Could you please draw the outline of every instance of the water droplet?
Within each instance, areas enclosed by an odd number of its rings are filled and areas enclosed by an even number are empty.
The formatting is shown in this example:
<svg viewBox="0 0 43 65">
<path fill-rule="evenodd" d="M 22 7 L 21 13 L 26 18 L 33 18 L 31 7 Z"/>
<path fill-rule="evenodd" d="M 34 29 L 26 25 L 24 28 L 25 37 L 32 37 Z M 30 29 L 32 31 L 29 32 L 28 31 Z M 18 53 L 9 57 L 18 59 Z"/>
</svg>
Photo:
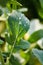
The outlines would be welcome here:
<svg viewBox="0 0 43 65">
<path fill-rule="evenodd" d="M 19 20 L 21 20 L 21 17 L 19 17 Z"/>
<path fill-rule="evenodd" d="M 21 21 L 18 23 L 21 24 Z"/>
<path fill-rule="evenodd" d="M 26 26 L 25 24 L 24 26 Z"/>
</svg>

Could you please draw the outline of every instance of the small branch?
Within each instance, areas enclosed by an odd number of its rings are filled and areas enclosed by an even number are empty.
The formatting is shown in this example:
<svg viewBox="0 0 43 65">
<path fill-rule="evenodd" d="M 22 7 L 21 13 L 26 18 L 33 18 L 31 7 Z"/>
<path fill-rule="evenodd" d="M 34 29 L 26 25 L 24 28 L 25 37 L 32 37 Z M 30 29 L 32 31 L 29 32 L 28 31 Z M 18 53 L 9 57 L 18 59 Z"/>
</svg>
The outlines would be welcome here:
<svg viewBox="0 0 43 65">
<path fill-rule="evenodd" d="M 33 49 L 34 48 L 36 48 L 34 47 L 38 44 L 36 43 L 34 43 L 29 46 L 31 47 L 24 52 L 27 53 Z"/>
<path fill-rule="evenodd" d="M 10 58 L 13 52 L 15 43 L 16 43 L 16 39 L 12 47 L 12 49 L 10 53 L 9 58 Z"/>
<path fill-rule="evenodd" d="M 6 65 L 4 63 L 4 60 L 2 54 L 1 47 L 0 49 L 0 58 L 2 65 Z"/>
</svg>

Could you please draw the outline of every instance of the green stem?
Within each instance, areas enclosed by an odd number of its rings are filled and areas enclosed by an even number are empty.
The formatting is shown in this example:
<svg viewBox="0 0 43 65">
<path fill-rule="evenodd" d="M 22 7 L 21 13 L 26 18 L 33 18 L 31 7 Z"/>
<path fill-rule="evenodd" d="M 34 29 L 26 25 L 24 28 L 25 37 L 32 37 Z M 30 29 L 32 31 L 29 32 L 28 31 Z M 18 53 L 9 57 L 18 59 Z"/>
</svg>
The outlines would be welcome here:
<svg viewBox="0 0 43 65">
<path fill-rule="evenodd" d="M 37 43 L 33 43 L 33 45 L 32 43 L 29 49 L 24 52 L 27 53 L 33 49 L 34 48 L 36 48 L 34 47 L 38 44 Z"/>
<path fill-rule="evenodd" d="M 13 43 L 12 49 L 10 53 L 9 58 L 10 58 L 13 52 L 16 41 L 15 39 L 14 45 Z"/>
<path fill-rule="evenodd" d="M 17 40 L 17 39 L 22 31 L 17 35 L 17 36 L 12 47 L 12 49 L 10 53 L 9 58 L 10 58 L 13 52 L 14 46 Z M 18 31 L 19 31 L 19 30 L 18 29 Z"/>
<path fill-rule="evenodd" d="M 4 60 L 2 54 L 1 47 L 0 50 L 0 60 L 2 64 L 2 65 L 6 65 L 4 63 Z"/>
</svg>

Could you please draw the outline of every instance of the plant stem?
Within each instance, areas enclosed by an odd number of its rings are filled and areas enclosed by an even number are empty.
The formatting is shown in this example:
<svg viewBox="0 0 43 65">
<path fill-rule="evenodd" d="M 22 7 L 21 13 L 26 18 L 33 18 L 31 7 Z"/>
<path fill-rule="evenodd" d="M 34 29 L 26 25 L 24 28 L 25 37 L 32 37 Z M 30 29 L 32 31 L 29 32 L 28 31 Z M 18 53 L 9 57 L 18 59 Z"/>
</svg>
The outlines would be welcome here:
<svg viewBox="0 0 43 65">
<path fill-rule="evenodd" d="M 9 58 L 11 57 L 14 47 L 14 46 L 16 42 L 16 39 L 12 47 L 12 49 L 10 53 Z"/>
<path fill-rule="evenodd" d="M 12 49 L 10 53 L 9 58 L 11 57 L 14 47 L 15 43 L 16 43 L 17 39 L 23 30 L 17 35 L 17 36 L 12 47 Z M 18 31 L 19 33 L 19 30 Z"/>
<path fill-rule="evenodd" d="M 31 44 L 30 48 L 26 51 L 24 52 L 27 53 L 33 49 L 33 47 L 34 49 L 37 44 L 38 43 L 36 43 L 32 43 L 34 44 Z"/>
<path fill-rule="evenodd" d="M 0 50 L 0 60 L 2 64 L 2 65 L 6 65 L 4 63 L 4 60 L 2 54 L 1 47 Z"/>
</svg>

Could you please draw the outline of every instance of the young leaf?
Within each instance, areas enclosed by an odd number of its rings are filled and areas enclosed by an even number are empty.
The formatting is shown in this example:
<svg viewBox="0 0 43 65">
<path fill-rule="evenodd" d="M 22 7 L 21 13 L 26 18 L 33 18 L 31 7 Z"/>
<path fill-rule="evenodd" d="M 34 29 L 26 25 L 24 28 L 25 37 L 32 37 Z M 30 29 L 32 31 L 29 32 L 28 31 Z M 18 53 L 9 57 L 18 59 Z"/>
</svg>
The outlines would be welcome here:
<svg viewBox="0 0 43 65">
<path fill-rule="evenodd" d="M 33 43 L 37 41 L 42 38 L 43 38 L 43 29 L 36 31 L 32 34 L 28 40 L 29 42 Z"/>
<path fill-rule="evenodd" d="M 42 65 L 43 65 L 43 50 L 33 49 L 32 50 L 33 54 L 35 55 Z"/>
</svg>

